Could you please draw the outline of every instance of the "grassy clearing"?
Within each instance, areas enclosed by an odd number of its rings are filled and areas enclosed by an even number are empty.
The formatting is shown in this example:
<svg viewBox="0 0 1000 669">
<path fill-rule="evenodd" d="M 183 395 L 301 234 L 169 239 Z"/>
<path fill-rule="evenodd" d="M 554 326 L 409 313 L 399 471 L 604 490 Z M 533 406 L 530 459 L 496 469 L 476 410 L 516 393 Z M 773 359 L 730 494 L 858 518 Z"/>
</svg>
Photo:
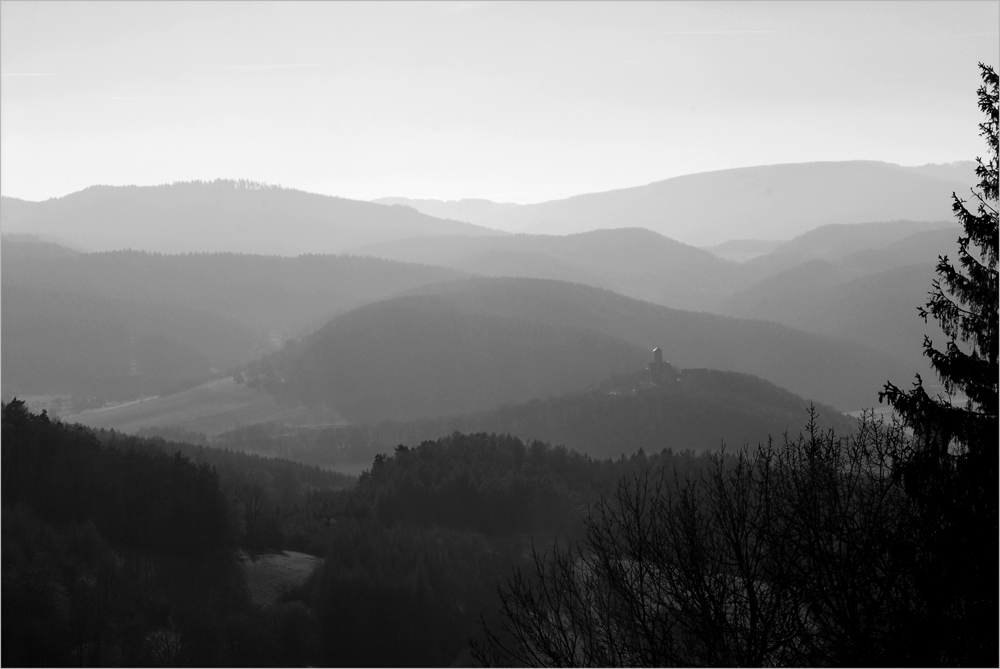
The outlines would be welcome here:
<svg viewBox="0 0 1000 669">
<path fill-rule="evenodd" d="M 338 415 L 320 415 L 302 405 L 282 405 L 268 394 L 237 383 L 230 378 L 213 381 L 173 394 L 123 405 L 87 411 L 62 418 L 67 422 L 76 422 L 93 427 L 114 429 L 125 432 L 133 432 L 143 428 L 168 426 L 213 435 L 241 426 L 270 421 L 298 425 L 339 424 L 343 422 Z"/>
<path fill-rule="evenodd" d="M 244 567 L 253 603 L 260 606 L 268 606 L 278 601 L 281 595 L 292 587 L 302 584 L 323 561 L 319 558 L 302 553 L 288 551 L 281 554 L 265 554 L 252 557 L 243 553 Z"/>
</svg>

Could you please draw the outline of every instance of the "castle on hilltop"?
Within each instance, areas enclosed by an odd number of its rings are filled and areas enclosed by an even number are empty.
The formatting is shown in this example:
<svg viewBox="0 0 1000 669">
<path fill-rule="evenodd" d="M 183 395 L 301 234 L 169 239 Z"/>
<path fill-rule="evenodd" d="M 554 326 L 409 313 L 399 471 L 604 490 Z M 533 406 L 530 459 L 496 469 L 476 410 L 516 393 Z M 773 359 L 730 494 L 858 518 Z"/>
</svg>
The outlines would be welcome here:
<svg viewBox="0 0 1000 669">
<path fill-rule="evenodd" d="M 653 351 L 653 361 L 649 364 L 647 368 L 650 373 L 650 378 L 652 383 L 657 386 L 661 385 L 664 381 L 668 382 L 674 379 L 676 371 L 669 361 L 664 361 L 662 349 L 657 346 Z"/>
</svg>

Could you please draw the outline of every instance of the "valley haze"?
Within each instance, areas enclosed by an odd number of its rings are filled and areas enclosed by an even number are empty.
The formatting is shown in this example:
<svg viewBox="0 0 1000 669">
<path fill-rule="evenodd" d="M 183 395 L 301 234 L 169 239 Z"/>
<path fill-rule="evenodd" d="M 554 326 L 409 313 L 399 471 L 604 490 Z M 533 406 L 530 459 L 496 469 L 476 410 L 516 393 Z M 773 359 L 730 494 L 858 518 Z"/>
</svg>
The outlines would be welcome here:
<svg viewBox="0 0 1000 669">
<path fill-rule="evenodd" d="M 3 666 L 341 666 L 374 667 L 598 666 L 991 666 L 997 659 L 997 350 L 997 208 L 1000 12 L 997 0 L 624 2 L 354 1 L 204 3 L 0 0 L 0 402 Z"/>
</svg>

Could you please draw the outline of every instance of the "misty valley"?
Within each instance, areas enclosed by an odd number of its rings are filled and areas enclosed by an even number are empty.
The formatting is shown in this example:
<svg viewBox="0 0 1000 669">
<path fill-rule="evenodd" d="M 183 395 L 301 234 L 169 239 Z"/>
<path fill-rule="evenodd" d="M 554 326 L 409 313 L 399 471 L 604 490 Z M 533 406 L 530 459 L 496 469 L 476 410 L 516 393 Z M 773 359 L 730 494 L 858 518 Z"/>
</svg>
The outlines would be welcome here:
<svg viewBox="0 0 1000 669">
<path fill-rule="evenodd" d="M 891 470 L 914 434 L 879 403 L 884 382 L 933 373 L 921 351 L 923 335 L 945 336 L 918 315 L 939 256 L 951 252 L 962 228 L 948 220 L 833 221 L 799 229 L 785 240 L 734 239 L 700 249 L 636 224 L 550 234 L 552 226 L 592 226 L 572 198 L 518 215 L 519 233 L 496 228 L 519 207 L 478 201 L 353 202 L 241 180 L 148 187 L 97 187 L 43 203 L 2 198 L 3 601 L 4 665 L 395 666 L 849 664 L 953 659 L 954 646 L 891 632 L 900 616 L 913 616 L 921 585 L 906 575 L 922 535 L 912 535 L 913 504 Z M 816 176 L 853 170 L 950 190 L 943 178 L 878 163 L 749 169 L 776 190 L 814 188 Z M 607 195 L 617 208 L 671 206 L 666 183 Z M 699 175 L 700 188 L 723 189 L 730 173 Z M 764 237 L 782 229 L 748 216 L 748 227 Z M 867 627 L 855 630 L 842 616 L 861 616 Z M 166 229 L 175 234 L 142 239 L 134 235 Z M 825 597 L 847 598 L 853 614 Z"/>
<path fill-rule="evenodd" d="M 998 655 L 998 189 L 997 3 L 531 2 L 1 2 L 0 9 L 2 192 L 0 196 L 1 666 L 300 667 L 559 667 L 996 666 Z"/>
</svg>

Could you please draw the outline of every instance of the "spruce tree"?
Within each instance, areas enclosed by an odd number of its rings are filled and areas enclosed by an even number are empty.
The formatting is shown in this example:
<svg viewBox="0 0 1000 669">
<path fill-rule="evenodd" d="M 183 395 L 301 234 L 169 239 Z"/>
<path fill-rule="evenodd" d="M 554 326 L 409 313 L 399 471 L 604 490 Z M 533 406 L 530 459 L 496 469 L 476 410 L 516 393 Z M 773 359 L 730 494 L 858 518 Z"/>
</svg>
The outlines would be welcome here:
<svg viewBox="0 0 1000 669">
<path fill-rule="evenodd" d="M 934 280 L 929 302 L 918 310 L 925 321 L 932 315 L 948 338 L 943 350 L 936 348 L 929 337 L 924 337 L 924 350 L 949 397 L 931 397 L 927 393 L 918 374 L 913 389 L 905 392 L 889 382 L 880 394 L 910 425 L 926 448 L 945 452 L 950 444 L 974 452 L 996 448 L 998 408 L 998 176 L 998 76 L 991 67 L 979 64 L 984 83 L 978 90 L 979 106 L 987 119 L 978 126 L 989 147 L 989 161 L 977 158 L 978 191 L 972 188 L 972 195 L 979 204 L 971 212 L 966 201 L 953 194 L 953 210 L 964 230 L 958 241 L 958 267 L 946 256 L 940 257 L 936 269 L 939 278 Z M 964 404 L 957 405 L 950 400 L 959 393 L 965 397 Z"/>
<path fill-rule="evenodd" d="M 912 390 L 904 391 L 888 382 L 880 394 L 914 431 L 913 447 L 895 465 L 916 508 L 913 531 L 919 548 L 913 553 L 914 619 L 907 620 L 909 663 L 925 664 L 994 665 L 997 660 L 997 603 L 996 570 L 998 559 L 997 485 L 998 439 L 998 77 L 992 67 L 979 64 L 983 85 L 977 90 L 979 106 L 986 118 L 979 128 L 988 145 L 988 161 L 977 158 L 978 189 L 972 189 L 975 207 L 953 194 L 953 210 L 964 230 L 958 241 L 958 264 L 940 256 L 928 303 L 918 310 L 923 318 L 933 317 L 948 339 L 941 350 L 925 335 L 924 351 L 948 396 L 929 396 L 918 374 Z"/>
</svg>

